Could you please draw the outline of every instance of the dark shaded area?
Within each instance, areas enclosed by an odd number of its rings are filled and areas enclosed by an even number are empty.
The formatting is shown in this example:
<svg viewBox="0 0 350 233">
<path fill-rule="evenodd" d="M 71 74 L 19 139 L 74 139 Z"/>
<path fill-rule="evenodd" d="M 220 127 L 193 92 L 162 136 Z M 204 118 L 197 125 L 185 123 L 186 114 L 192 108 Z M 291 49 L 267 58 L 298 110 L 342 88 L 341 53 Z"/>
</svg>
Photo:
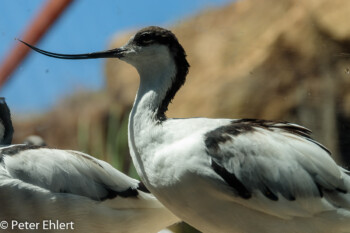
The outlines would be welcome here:
<svg viewBox="0 0 350 233">
<path fill-rule="evenodd" d="M 28 145 L 22 144 L 24 145 L 19 145 L 11 147 L 0 149 L 0 153 L 4 155 L 8 155 L 12 156 L 17 154 L 23 151 L 37 149 L 44 148 L 46 147 L 34 145 Z"/>
<path fill-rule="evenodd" d="M 251 193 L 244 185 L 234 174 L 229 172 L 224 168 L 219 165 L 212 160 L 212 165 L 211 165 L 214 171 L 225 180 L 226 183 L 233 188 L 236 193 L 241 197 L 245 199 L 247 199 L 251 198 L 252 194 Z"/>
<path fill-rule="evenodd" d="M 339 142 L 339 148 L 345 168 L 348 169 L 350 168 L 350 119 L 342 114 L 340 112 L 337 116 L 338 135 L 339 139 L 338 144 Z"/>
<path fill-rule="evenodd" d="M 0 124 L 2 124 L 4 128 L 4 133 L 2 137 L 1 139 L 0 137 L 0 145 L 10 145 L 12 142 L 13 135 L 14 131 L 12 123 L 10 110 L 5 100 L 5 98 L 0 98 Z"/>
<path fill-rule="evenodd" d="M 136 197 L 138 196 L 138 192 L 137 190 L 132 188 L 128 188 L 127 190 L 123 191 L 116 191 L 106 187 L 107 195 L 99 199 L 102 201 L 106 200 L 107 199 L 111 199 L 115 198 L 119 196 L 125 198 L 132 197 Z"/>
</svg>

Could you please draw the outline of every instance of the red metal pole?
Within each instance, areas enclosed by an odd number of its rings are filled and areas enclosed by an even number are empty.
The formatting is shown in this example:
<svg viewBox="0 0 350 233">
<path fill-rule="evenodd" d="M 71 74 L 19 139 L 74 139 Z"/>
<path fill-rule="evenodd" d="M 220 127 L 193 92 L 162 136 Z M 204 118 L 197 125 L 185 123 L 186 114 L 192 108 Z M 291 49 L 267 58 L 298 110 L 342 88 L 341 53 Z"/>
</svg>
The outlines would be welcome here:
<svg viewBox="0 0 350 233">
<path fill-rule="evenodd" d="M 45 33 L 52 25 L 55 21 L 70 4 L 74 0 L 48 0 L 44 5 L 40 11 L 30 24 L 25 32 L 21 38 L 22 40 L 34 45 L 36 44 Z M 0 66 L 0 89 L 8 79 L 11 74 L 26 56 L 29 52 L 29 48 L 25 46 L 20 43 L 16 43 L 16 44 L 5 59 Z"/>
</svg>

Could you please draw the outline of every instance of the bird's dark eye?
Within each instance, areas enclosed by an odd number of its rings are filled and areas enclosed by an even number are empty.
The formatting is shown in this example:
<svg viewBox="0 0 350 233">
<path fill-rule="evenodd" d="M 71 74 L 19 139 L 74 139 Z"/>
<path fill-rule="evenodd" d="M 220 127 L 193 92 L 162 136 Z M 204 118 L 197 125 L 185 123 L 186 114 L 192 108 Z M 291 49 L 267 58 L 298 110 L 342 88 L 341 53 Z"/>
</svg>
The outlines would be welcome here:
<svg viewBox="0 0 350 233">
<path fill-rule="evenodd" d="M 136 39 L 137 44 L 142 45 L 148 45 L 152 43 L 153 41 L 151 34 L 147 33 L 142 33 L 144 34 L 139 35 Z"/>
</svg>

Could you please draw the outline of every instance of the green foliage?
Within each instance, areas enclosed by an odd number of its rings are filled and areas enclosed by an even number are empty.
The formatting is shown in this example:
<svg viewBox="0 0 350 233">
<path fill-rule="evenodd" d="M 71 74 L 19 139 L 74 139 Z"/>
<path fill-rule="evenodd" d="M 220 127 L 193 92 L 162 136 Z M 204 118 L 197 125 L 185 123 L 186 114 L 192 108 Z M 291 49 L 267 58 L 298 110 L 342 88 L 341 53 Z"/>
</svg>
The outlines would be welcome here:
<svg viewBox="0 0 350 233">
<path fill-rule="evenodd" d="M 89 116 L 83 115 L 78 119 L 77 140 L 78 138 L 78 150 L 79 150 L 92 155 L 99 159 L 105 160 L 111 164 L 116 168 L 134 178 L 139 178 L 130 158 L 128 146 L 128 138 L 127 134 L 128 124 L 128 112 L 123 112 L 118 108 L 111 108 L 108 113 L 105 121 L 100 124 L 93 124 L 91 119 Z"/>
</svg>

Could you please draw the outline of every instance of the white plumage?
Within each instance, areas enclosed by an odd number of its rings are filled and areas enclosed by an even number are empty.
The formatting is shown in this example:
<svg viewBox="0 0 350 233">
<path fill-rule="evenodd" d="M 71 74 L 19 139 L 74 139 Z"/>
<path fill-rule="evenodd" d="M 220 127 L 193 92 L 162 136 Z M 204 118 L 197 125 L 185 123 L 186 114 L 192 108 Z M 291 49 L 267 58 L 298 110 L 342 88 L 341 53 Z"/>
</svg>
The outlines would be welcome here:
<svg viewBox="0 0 350 233">
<path fill-rule="evenodd" d="M 74 223 L 74 232 L 156 232 L 179 220 L 167 210 L 153 196 L 138 189 L 139 181 L 131 178 L 118 171 L 105 162 L 79 152 L 44 148 L 29 147 L 24 145 L 14 145 L 0 148 L 0 198 L 1 206 L 0 219 L 10 221 L 14 219 L 18 221 L 41 222 L 46 219 L 55 220 Z"/>
<path fill-rule="evenodd" d="M 0 221 L 8 221 L 10 228 L 13 221 L 33 223 L 39 223 L 36 232 L 49 232 L 43 228 L 43 221 L 47 220 L 58 221 L 62 223 L 74 223 L 64 232 L 98 232 L 102 233 L 123 232 L 156 232 L 178 221 L 178 218 L 171 213 L 151 194 L 146 191 L 138 181 L 129 177 L 115 169 L 106 162 L 96 159 L 89 155 L 76 151 L 52 149 L 44 147 L 20 144 L 0 147 Z M 17 226 L 10 232 L 23 232 Z M 62 230 L 51 228 L 51 232 L 62 232 Z"/>
<path fill-rule="evenodd" d="M 77 55 L 67 55 L 51 53 L 31 47 L 37 51 L 49 56 L 66 59 L 80 59 L 110 57 L 116 57 L 133 65 L 140 75 L 140 86 L 130 115 L 129 126 L 129 145 L 134 164 L 144 183 L 157 198 L 178 217 L 204 232 L 281 233 L 350 233 L 350 180 L 346 170 L 338 166 L 332 159 L 327 149 L 310 138 L 310 132 L 305 128 L 291 123 L 244 119 L 240 120 L 196 118 L 188 119 L 168 119 L 165 115 L 168 104 L 185 81 L 189 66 L 186 60 L 186 54 L 174 35 L 170 31 L 157 27 L 149 27 L 141 30 L 123 47 L 103 52 Z"/>
<path fill-rule="evenodd" d="M 130 117 L 129 130 L 129 143 L 133 160 L 145 184 L 161 202 L 183 220 L 193 225 L 203 232 L 237 232 L 254 233 L 258 232 L 275 233 L 283 232 L 288 233 L 304 232 L 313 233 L 350 232 L 350 189 L 349 178 L 342 168 L 337 166 L 323 147 L 311 140 L 306 129 L 293 124 L 251 120 L 209 119 L 202 118 L 192 119 L 167 119 L 159 111 L 174 86 L 183 67 L 179 67 L 181 54 L 181 48 L 173 49 L 175 43 L 172 34 L 164 29 L 148 28 L 141 31 L 122 48 L 128 51 L 120 58 L 133 65 L 139 71 L 141 83 Z M 154 43 L 144 46 L 138 41 L 142 34 L 153 39 Z M 164 37 L 168 39 L 166 43 Z"/>
</svg>

